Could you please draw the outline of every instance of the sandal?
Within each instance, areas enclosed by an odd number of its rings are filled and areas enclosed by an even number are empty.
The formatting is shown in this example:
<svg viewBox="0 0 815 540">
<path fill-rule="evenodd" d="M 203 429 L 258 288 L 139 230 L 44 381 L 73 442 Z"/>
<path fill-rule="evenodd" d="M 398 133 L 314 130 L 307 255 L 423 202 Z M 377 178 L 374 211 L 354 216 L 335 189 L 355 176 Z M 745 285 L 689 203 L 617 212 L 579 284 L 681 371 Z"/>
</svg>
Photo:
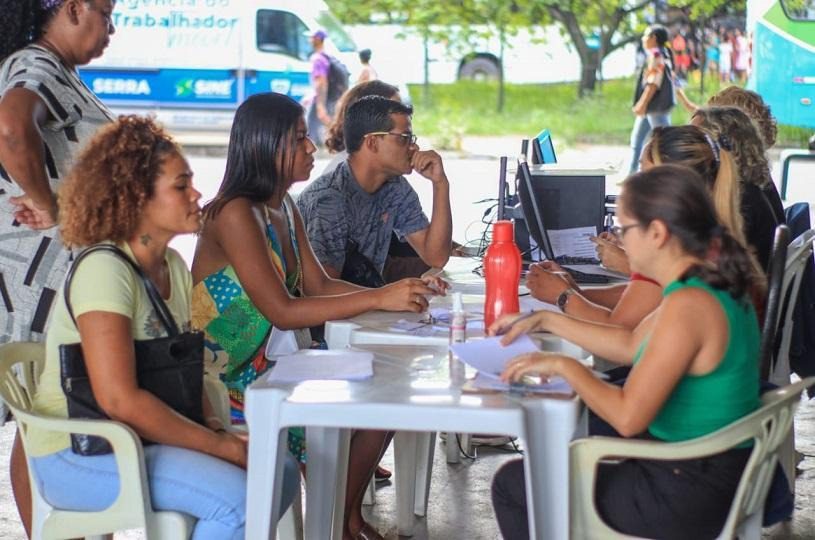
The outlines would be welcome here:
<svg viewBox="0 0 815 540">
<path fill-rule="evenodd" d="M 377 466 L 375 471 L 374 476 L 376 482 L 380 482 L 385 481 L 390 479 L 392 475 L 391 471 L 381 466 Z"/>
</svg>

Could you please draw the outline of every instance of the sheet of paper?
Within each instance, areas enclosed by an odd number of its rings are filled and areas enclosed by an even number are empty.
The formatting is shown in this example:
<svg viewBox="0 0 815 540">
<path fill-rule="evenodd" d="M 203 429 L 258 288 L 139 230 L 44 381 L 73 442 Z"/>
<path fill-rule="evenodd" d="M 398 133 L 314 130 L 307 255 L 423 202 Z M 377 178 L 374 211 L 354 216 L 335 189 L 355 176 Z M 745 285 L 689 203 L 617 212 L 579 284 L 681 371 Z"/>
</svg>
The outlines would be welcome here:
<svg viewBox="0 0 815 540">
<path fill-rule="evenodd" d="M 519 355 L 539 351 L 538 348 L 528 335 L 523 335 L 507 346 L 501 345 L 499 336 L 450 345 L 450 349 L 464 362 L 481 372 L 494 375 L 500 374 L 509 360 Z"/>
<path fill-rule="evenodd" d="M 552 378 L 549 382 L 541 384 L 529 384 L 511 385 L 502 381 L 497 378 L 489 376 L 479 371 L 470 382 L 472 387 L 476 389 L 503 391 L 516 390 L 520 392 L 546 393 L 569 394 L 573 393 L 573 389 L 565 379 L 558 377 Z"/>
<path fill-rule="evenodd" d="M 338 350 L 301 350 L 294 354 L 279 357 L 276 364 L 269 373 L 267 380 L 274 383 L 287 383 L 300 382 L 308 380 L 362 380 L 373 376 L 373 353 L 364 351 Z"/>
<path fill-rule="evenodd" d="M 590 237 L 597 236 L 597 232 L 596 227 L 579 227 L 573 228 L 547 231 L 552 248 L 553 253 L 555 257 L 561 256 L 582 257 L 595 259 L 597 255 L 594 243 L 591 242 Z"/>
</svg>

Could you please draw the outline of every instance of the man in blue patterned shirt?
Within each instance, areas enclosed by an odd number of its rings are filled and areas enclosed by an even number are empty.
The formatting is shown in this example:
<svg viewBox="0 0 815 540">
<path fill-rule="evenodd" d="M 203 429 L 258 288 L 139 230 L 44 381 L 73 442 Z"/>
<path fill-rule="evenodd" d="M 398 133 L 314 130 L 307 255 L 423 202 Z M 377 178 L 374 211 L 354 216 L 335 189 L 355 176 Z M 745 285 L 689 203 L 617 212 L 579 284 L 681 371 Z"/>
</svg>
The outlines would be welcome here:
<svg viewBox="0 0 815 540">
<path fill-rule="evenodd" d="M 378 96 L 368 96 L 353 104 L 347 111 L 344 126 L 344 137 L 349 157 L 334 170 L 318 178 L 302 192 L 297 203 L 304 220 L 309 238 L 316 255 L 330 276 L 339 278 L 345 264 L 350 242 L 356 243 L 359 252 L 381 273 L 385 265 L 392 232 L 412 246 L 423 261 L 430 266 L 441 267 L 448 261 L 451 247 L 452 224 L 448 182 L 440 156 L 432 150 L 420 151 L 411 129 L 412 107 Z M 430 221 L 423 212 L 417 194 L 403 176 L 415 171 L 433 184 L 433 209 Z"/>
</svg>

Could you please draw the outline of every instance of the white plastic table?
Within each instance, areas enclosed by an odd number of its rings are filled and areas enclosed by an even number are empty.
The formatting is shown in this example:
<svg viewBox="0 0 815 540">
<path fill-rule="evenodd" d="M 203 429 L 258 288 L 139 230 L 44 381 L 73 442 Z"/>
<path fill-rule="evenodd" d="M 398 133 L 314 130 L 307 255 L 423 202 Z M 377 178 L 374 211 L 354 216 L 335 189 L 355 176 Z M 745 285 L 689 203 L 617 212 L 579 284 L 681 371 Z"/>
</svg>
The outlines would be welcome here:
<svg viewBox="0 0 815 540">
<path fill-rule="evenodd" d="M 526 484 L 531 538 L 567 539 L 569 518 L 568 500 L 569 458 L 568 448 L 580 425 L 581 401 L 575 396 L 526 396 L 508 393 L 467 393 L 449 382 L 446 347 L 409 345 L 354 345 L 375 353 L 374 377 L 363 382 L 311 381 L 287 385 L 269 384 L 263 376 L 247 391 L 246 414 L 250 434 L 247 497 L 247 539 L 272 538 L 282 482 L 283 456 L 287 449 L 285 427 L 306 426 L 308 460 L 305 538 L 335 539 L 341 531 L 350 429 L 397 430 L 395 452 L 416 452 L 411 432 L 436 431 L 490 432 L 520 437 L 525 446 Z M 400 496 L 412 501 L 415 472 L 396 468 L 396 485 Z"/>
</svg>

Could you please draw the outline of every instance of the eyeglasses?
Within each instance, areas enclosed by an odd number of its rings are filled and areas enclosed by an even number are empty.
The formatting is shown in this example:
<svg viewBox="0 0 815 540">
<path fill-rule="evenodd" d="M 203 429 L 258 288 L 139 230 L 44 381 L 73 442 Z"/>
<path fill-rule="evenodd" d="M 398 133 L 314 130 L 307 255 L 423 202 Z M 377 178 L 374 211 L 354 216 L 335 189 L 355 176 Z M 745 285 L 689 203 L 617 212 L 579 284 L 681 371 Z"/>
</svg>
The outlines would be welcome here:
<svg viewBox="0 0 815 540">
<path fill-rule="evenodd" d="M 624 226 L 612 226 L 608 231 L 617 238 L 622 240 L 626 232 L 630 229 L 643 226 L 643 224 L 638 223 Z"/>
<path fill-rule="evenodd" d="M 365 134 L 365 137 L 369 136 L 378 135 L 391 135 L 400 137 L 401 141 L 399 142 L 403 145 L 411 145 L 415 144 L 417 140 L 417 136 L 411 132 L 397 133 L 399 132 L 373 132 Z"/>
</svg>

